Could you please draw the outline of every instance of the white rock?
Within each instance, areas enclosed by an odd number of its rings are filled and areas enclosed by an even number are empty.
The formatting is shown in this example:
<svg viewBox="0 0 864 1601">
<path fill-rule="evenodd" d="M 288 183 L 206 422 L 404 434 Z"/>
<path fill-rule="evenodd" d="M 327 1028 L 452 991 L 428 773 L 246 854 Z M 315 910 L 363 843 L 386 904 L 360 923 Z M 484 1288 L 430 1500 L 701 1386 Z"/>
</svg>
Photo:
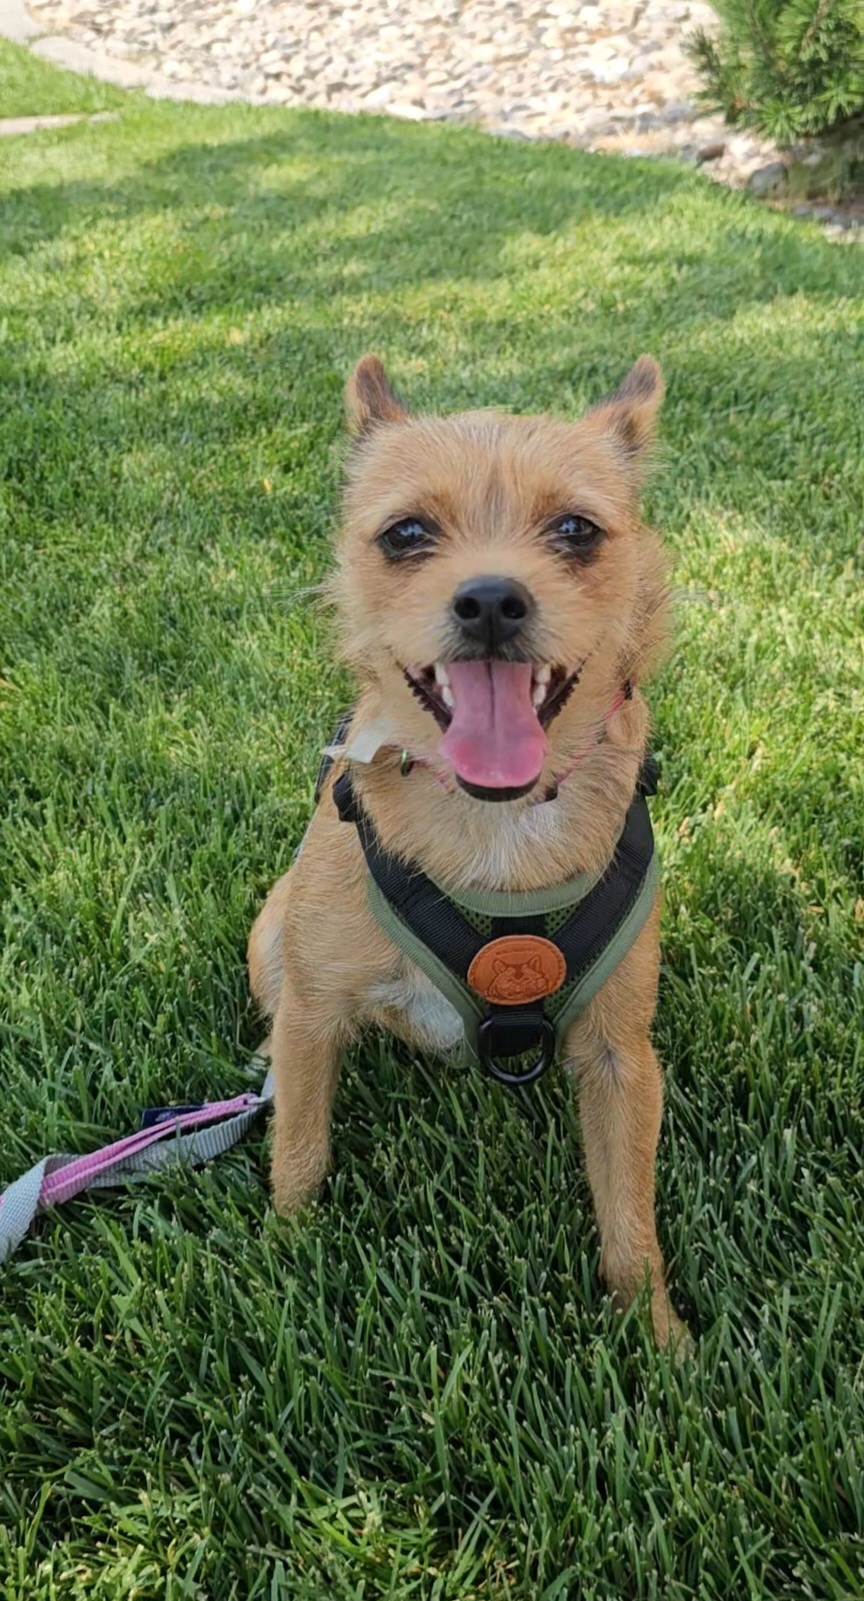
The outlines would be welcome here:
<svg viewBox="0 0 864 1601">
<path fill-rule="evenodd" d="M 624 79 L 628 73 L 630 64 L 626 57 L 614 57 L 609 60 L 595 63 L 589 69 L 592 77 L 598 82 L 605 84 L 612 84 L 617 83 Z"/>
</svg>

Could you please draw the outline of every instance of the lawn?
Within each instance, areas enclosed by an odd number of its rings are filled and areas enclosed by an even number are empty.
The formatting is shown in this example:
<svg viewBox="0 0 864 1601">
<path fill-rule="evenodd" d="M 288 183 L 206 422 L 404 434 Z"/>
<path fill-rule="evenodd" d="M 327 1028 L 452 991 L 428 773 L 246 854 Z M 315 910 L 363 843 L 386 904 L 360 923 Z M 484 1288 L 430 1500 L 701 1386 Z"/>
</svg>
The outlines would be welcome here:
<svg viewBox="0 0 864 1601">
<path fill-rule="evenodd" d="M 0 39 L 0 118 L 78 113 L 91 114 L 117 110 L 134 103 L 135 98 L 97 80 L 52 67 L 25 49 Z"/>
<path fill-rule="evenodd" d="M 268 885 L 287 865 L 309 815 L 316 757 L 350 691 L 330 660 L 327 616 L 294 593 L 320 578 L 338 502 L 342 382 L 356 356 L 377 348 L 403 391 L 422 407 L 488 405 L 578 413 L 647 349 L 663 360 L 669 390 L 648 514 L 668 532 L 679 595 L 676 651 L 651 693 L 663 787 L 653 806 L 665 867 L 665 958 L 656 1039 L 669 1073 L 658 1216 L 675 1295 L 699 1336 L 695 1356 L 677 1371 L 653 1351 L 639 1311 L 618 1323 L 597 1281 L 597 1249 L 571 1101 L 560 1074 L 517 1102 L 478 1073 L 400 1059 L 372 1040 L 347 1061 L 335 1122 L 336 1169 L 317 1206 L 289 1223 L 272 1218 L 260 1136 L 211 1167 L 80 1200 L 48 1218 L 0 1273 L 0 1593 L 5 1601 L 181 1601 L 533 1601 L 848 1601 L 864 1593 L 864 1058 L 862 373 L 864 257 L 681 168 L 494 140 L 467 129 L 246 108 L 198 109 L 131 98 L 114 124 L 83 125 L 0 144 L 0 646 L 1 1184 L 49 1150 L 86 1151 L 135 1126 L 141 1106 L 237 1093 L 261 1027 L 246 996 L 244 938 Z M 53 76 L 40 68 L 38 105 L 7 50 L 0 61 L 22 110 L 58 109 Z"/>
</svg>

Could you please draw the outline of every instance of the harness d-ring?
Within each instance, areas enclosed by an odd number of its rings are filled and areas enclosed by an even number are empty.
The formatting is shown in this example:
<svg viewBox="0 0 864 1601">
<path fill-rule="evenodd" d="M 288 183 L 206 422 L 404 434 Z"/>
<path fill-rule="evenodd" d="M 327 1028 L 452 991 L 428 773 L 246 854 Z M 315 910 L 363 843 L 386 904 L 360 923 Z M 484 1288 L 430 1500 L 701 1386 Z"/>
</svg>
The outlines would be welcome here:
<svg viewBox="0 0 864 1601">
<path fill-rule="evenodd" d="M 492 1053 L 492 1035 L 496 1020 L 490 1015 L 479 1024 L 477 1034 L 478 1054 L 482 1064 L 489 1075 L 501 1083 L 511 1086 L 527 1085 L 537 1081 L 552 1065 L 555 1059 L 556 1041 L 555 1029 L 550 1021 L 544 1018 L 539 1025 L 540 1055 L 533 1065 L 521 1073 L 509 1073 L 499 1066 Z"/>
</svg>

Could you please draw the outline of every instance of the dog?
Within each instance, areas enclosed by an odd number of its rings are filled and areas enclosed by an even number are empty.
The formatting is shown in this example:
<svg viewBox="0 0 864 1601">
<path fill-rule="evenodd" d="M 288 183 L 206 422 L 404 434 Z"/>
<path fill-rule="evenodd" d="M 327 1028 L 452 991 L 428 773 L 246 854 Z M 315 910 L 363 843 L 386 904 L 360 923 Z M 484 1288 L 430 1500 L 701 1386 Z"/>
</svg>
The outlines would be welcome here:
<svg viewBox="0 0 864 1601">
<path fill-rule="evenodd" d="M 276 1083 L 271 1183 L 276 1211 L 289 1214 L 312 1196 L 329 1167 L 331 1111 L 345 1044 L 372 1025 L 389 1031 L 415 1049 L 450 1052 L 464 1045 L 471 1004 L 492 1006 L 500 1040 L 513 1017 L 534 1019 L 548 1045 L 549 1024 L 531 1009 L 564 980 L 565 961 L 552 939 L 534 933 L 498 936 L 474 956 L 475 981 L 459 977 L 462 1014 L 443 978 L 436 983 L 398 936 L 402 922 L 375 914 L 369 876 L 401 872 L 399 883 L 430 883 L 440 904 L 451 895 L 464 932 L 474 896 L 493 906 L 530 903 L 564 884 L 603 886 L 612 872 L 637 789 L 649 722 L 641 686 L 663 653 L 669 631 L 667 570 L 659 536 L 640 520 L 639 497 L 664 387 L 660 367 L 643 355 L 619 387 L 576 421 L 478 410 L 445 417 L 412 414 L 394 391 L 377 356 L 365 356 L 347 382 L 349 445 L 342 521 L 328 594 L 335 607 L 341 651 L 357 682 L 358 697 L 344 741 L 332 748 L 319 802 L 292 869 L 276 882 L 250 934 L 250 989 L 273 1028 L 266 1045 Z M 560 1054 L 577 1088 L 584 1153 L 601 1241 L 601 1272 L 617 1303 L 625 1307 L 647 1283 L 654 1334 L 660 1345 L 676 1344 L 685 1333 L 669 1304 L 654 1218 L 655 1160 L 662 1115 L 662 1074 L 650 1040 L 659 972 L 658 897 L 652 886 L 639 931 L 559 1039 Z M 351 790 L 338 811 L 340 773 Z"/>
</svg>

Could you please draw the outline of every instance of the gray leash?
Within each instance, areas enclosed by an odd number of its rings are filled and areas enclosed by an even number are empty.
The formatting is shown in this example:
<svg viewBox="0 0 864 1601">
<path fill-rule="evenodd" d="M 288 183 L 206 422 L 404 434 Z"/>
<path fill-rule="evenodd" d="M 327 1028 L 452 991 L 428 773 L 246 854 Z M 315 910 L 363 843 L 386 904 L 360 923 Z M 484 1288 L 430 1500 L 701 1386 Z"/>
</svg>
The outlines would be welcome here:
<svg viewBox="0 0 864 1601">
<path fill-rule="evenodd" d="M 243 1139 L 271 1103 L 273 1096 L 272 1074 L 268 1072 L 259 1094 L 246 1094 L 233 1099 L 175 1111 L 166 1107 L 156 1121 L 134 1134 L 81 1158 L 66 1153 L 46 1156 L 0 1194 L 0 1264 L 20 1246 L 37 1215 L 87 1189 L 115 1186 L 173 1164 L 199 1166 L 219 1156 Z"/>
</svg>

